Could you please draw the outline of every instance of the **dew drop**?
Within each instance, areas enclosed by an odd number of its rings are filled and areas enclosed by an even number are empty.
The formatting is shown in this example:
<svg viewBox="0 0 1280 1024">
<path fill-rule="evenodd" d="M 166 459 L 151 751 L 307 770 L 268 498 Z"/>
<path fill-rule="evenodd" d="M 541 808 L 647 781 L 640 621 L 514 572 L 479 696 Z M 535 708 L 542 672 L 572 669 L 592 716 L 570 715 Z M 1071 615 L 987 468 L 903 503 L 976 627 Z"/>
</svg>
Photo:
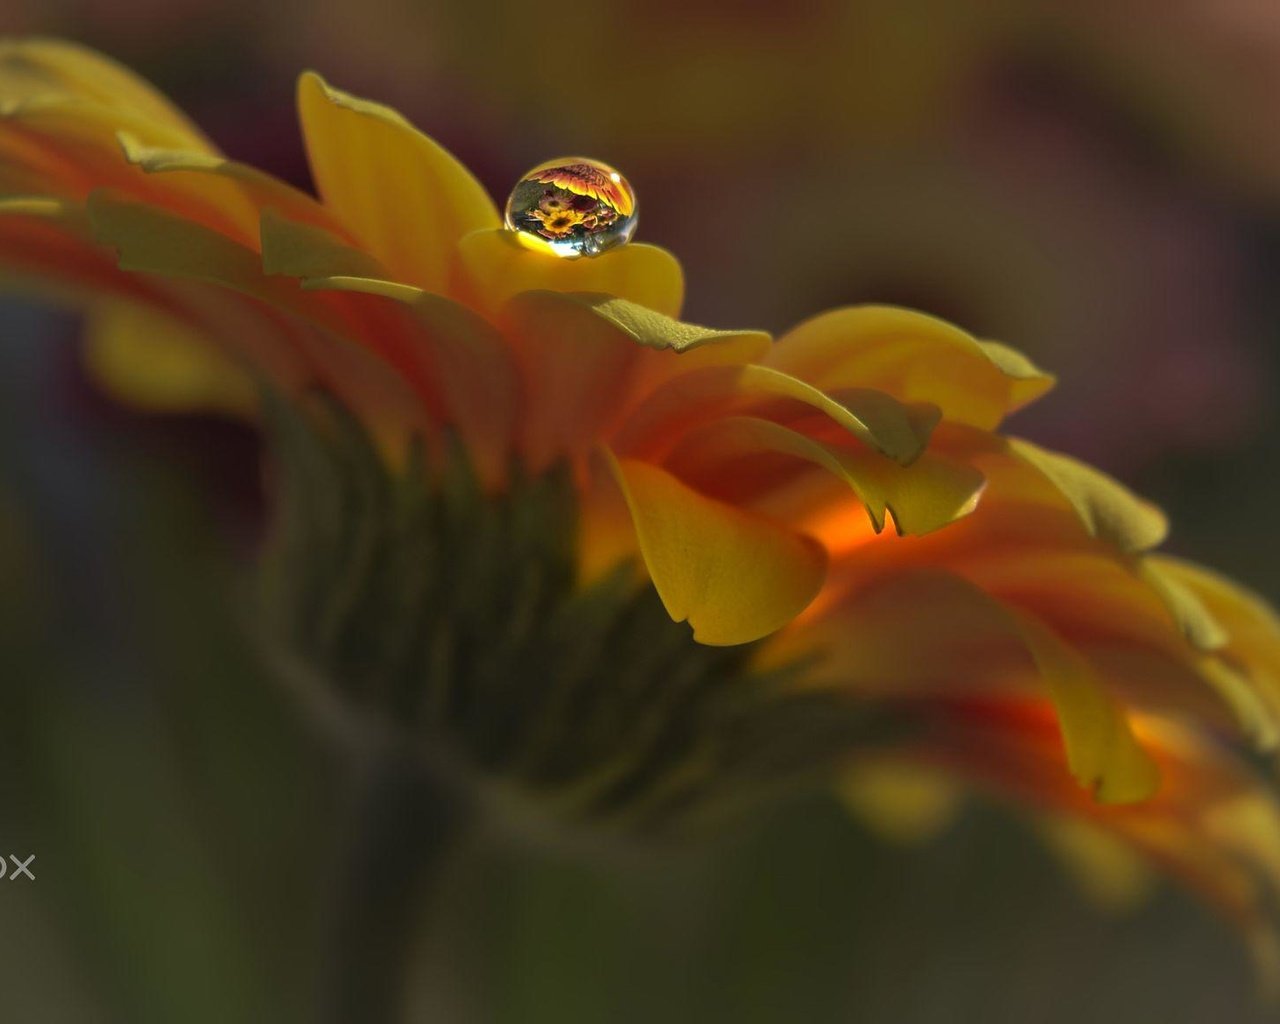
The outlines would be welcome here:
<svg viewBox="0 0 1280 1024">
<path fill-rule="evenodd" d="M 626 178 L 608 164 L 582 157 L 566 157 L 542 163 L 525 174 L 512 190 L 505 209 L 505 225 L 534 247 L 565 257 L 594 256 L 629 242 L 636 228 L 638 208 L 635 194 Z"/>
</svg>

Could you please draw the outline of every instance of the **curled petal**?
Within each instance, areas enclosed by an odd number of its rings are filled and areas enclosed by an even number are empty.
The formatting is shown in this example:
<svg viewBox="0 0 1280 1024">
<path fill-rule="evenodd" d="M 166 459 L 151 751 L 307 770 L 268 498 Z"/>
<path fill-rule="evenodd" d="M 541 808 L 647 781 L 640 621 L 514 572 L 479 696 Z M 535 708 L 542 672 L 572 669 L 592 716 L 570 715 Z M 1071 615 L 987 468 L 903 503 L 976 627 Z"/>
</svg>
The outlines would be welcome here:
<svg viewBox="0 0 1280 1024">
<path fill-rule="evenodd" d="M 752 642 L 780 628 L 811 602 L 822 584 L 826 558 L 821 546 L 775 522 L 703 496 L 663 470 L 647 463 L 610 457 L 613 471 L 630 510 L 643 557 L 656 589 L 673 621 L 689 621 L 696 641 L 710 645 L 732 645 Z"/>
<path fill-rule="evenodd" d="M 717 493 L 717 484 L 739 490 L 745 482 L 767 487 L 770 476 L 742 464 L 758 455 L 775 454 L 819 466 L 847 484 L 864 506 L 876 532 L 883 530 L 889 514 L 899 534 L 923 534 L 938 530 L 973 511 L 985 482 L 981 472 L 927 452 L 906 468 L 858 445 L 837 445 L 815 439 L 771 421 L 755 417 L 731 416 L 712 421 L 686 434 L 666 462 L 684 479 L 698 481 Z M 753 497 L 767 503 L 767 495 L 757 492 Z"/>
<path fill-rule="evenodd" d="M 1026 614 L 1018 616 L 1020 629 L 1047 685 L 1060 721 L 1069 768 L 1082 786 L 1092 790 L 1101 803 L 1130 803 L 1147 799 L 1159 788 L 1158 768 L 1137 741 L 1122 710 L 1101 685 L 1088 662 L 1039 621 Z"/>
</svg>

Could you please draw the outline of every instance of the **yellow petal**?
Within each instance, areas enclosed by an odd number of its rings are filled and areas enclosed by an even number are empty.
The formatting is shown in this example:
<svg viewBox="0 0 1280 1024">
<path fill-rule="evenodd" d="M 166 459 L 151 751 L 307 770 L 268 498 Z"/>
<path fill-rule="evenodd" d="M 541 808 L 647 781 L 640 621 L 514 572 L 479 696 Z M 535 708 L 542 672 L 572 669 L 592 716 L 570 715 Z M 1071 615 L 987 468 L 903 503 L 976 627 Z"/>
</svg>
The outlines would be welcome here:
<svg viewBox="0 0 1280 1024">
<path fill-rule="evenodd" d="M 1042 473 L 1071 504 L 1090 535 L 1112 544 L 1126 552 L 1139 552 L 1158 546 L 1167 536 L 1168 524 L 1163 513 L 1153 505 L 1137 497 L 1115 480 L 1098 470 L 1070 457 L 1043 449 L 1023 440 L 1010 438 L 1008 443 L 1012 452 Z"/>
<path fill-rule="evenodd" d="M 698 494 L 673 476 L 656 467 L 635 460 L 612 459 L 612 467 L 630 509 L 642 553 L 657 592 L 674 621 L 689 621 L 696 641 L 710 645 L 733 645 L 754 641 L 780 628 L 810 603 L 822 584 L 826 556 L 816 543 L 776 523 Z"/>
<path fill-rule="evenodd" d="M 116 110 L 150 126 L 155 135 L 170 143 L 212 152 L 213 148 L 195 126 L 164 97 L 137 75 L 101 54 L 65 40 L 42 38 L 0 39 L 0 109 L 12 109 L 27 103 L 72 98 L 85 104 L 83 109 Z"/>
<path fill-rule="evenodd" d="M 236 366 L 207 339 L 175 319 L 139 305 L 115 302 L 96 305 L 87 319 L 84 356 L 89 370 L 109 393 L 128 404 L 155 411 L 172 412 L 200 410 L 230 413 L 237 416 L 249 416 L 257 406 L 256 390 L 246 373 Z"/>
<path fill-rule="evenodd" d="M 448 294 L 455 279 L 458 240 L 475 230 L 498 228 L 499 214 L 482 186 L 453 156 L 390 108 L 348 95 L 327 85 L 320 76 L 310 71 L 301 76 L 298 87 L 299 110 L 313 177 L 325 204 L 336 212 L 353 234 L 399 280 L 436 293 Z"/>
<path fill-rule="evenodd" d="M 960 329 L 941 320 L 909 310 L 879 305 L 836 309 L 801 324 L 778 340 L 768 364 L 828 391 L 848 386 L 880 389 L 905 402 L 928 402 L 940 407 L 945 420 L 992 430 L 1005 416 L 1050 389 L 1054 379 L 1036 368 L 1023 356 L 1002 345 L 980 342 Z"/>
<path fill-rule="evenodd" d="M 596 256 L 570 260 L 523 246 L 514 232 L 500 229 L 476 232 L 462 239 L 460 253 L 475 303 L 491 312 L 498 310 L 507 300 L 523 291 L 545 291 L 596 293 L 624 299 L 668 317 L 678 317 L 683 299 L 683 273 L 677 260 L 666 250 L 639 242 L 625 245 Z"/>
<path fill-rule="evenodd" d="M 764 452 L 782 454 L 817 465 L 846 482 L 865 507 L 876 532 L 883 529 L 889 511 L 898 531 L 903 534 L 923 534 L 941 528 L 974 510 L 985 479 L 970 467 L 927 453 L 906 468 L 863 448 L 838 447 L 808 438 L 801 433 L 761 418 L 733 416 L 712 421 L 687 434 L 667 462 L 684 479 L 699 481 L 738 471 L 737 461 Z"/>
</svg>

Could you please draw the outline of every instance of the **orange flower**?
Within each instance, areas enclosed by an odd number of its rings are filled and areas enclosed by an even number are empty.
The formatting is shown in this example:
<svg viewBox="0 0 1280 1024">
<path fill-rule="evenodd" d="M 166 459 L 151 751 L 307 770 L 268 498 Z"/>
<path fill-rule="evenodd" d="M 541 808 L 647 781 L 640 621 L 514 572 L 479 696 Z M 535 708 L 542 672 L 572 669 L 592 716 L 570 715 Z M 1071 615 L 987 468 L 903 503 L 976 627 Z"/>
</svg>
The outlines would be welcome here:
<svg viewBox="0 0 1280 1024">
<path fill-rule="evenodd" d="M 977 339 L 937 319 L 893 307 L 843 309 L 809 320 L 775 343 L 762 332 L 713 330 L 677 321 L 684 283 L 669 253 L 630 243 L 590 259 L 564 260 L 523 246 L 463 166 L 393 111 L 333 89 L 308 72 L 299 83 L 300 115 L 319 200 L 222 156 L 153 90 L 105 59 L 64 42 L 9 42 L 0 50 L 0 259 L 11 273 L 87 298 L 90 363 L 110 388 L 136 402 L 249 410 L 249 380 L 300 398 L 321 389 L 357 418 L 392 475 L 412 465 L 414 442 L 447 464 L 456 437 L 481 483 L 479 502 L 506 509 L 522 501 L 522 482 L 561 474 L 571 483 L 572 591 L 578 596 L 630 565 L 642 591 L 652 586 L 671 620 L 691 627 L 675 649 L 735 698 L 749 691 L 762 707 L 879 708 L 910 726 L 887 739 L 803 750 L 862 807 L 870 772 L 943 773 L 1016 798 L 1186 877 L 1248 930 L 1260 955 L 1275 959 L 1264 891 L 1280 884 L 1280 822 L 1270 784 L 1249 769 L 1240 751 L 1280 738 L 1280 631 L 1263 602 L 1203 570 L 1148 553 L 1164 539 L 1165 521 L 1152 507 L 1090 467 L 997 432 L 1003 418 L 1043 394 L 1053 380 L 1007 346 Z M 691 698 L 677 670 L 656 659 L 651 670 L 609 662 L 611 650 L 630 650 L 637 666 L 671 636 L 601 630 L 596 672 L 643 676 L 670 704 L 645 698 L 634 713 L 606 719 L 640 750 L 623 767 L 608 733 L 588 737 L 612 761 L 590 763 L 571 788 L 581 803 L 643 767 L 651 807 L 693 801 L 761 777 L 745 771 L 742 735 L 722 731 L 737 718 L 715 705 L 701 722 L 716 742 L 681 747 L 679 770 L 653 766 Z M 565 636 L 597 626 L 570 601 L 520 635 Z M 537 180 L 618 204 L 606 184 L 582 182 L 567 172 Z M 738 648 L 717 662 L 698 645 Z"/>
</svg>

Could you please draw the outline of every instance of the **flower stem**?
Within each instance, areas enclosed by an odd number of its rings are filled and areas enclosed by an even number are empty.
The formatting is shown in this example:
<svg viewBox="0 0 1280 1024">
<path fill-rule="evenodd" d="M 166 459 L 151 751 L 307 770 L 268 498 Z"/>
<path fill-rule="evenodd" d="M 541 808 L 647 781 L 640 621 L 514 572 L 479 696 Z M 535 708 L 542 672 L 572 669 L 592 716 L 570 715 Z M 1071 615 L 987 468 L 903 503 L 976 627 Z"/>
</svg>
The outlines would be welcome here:
<svg viewBox="0 0 1280 1024">
<path fill-rule="evenodd" d="M 418 923 L 431 901 L 430 886 L 446 863 L 468 815 L 458 794 L 441 784 L 421 761 L 402 751 L 378 750 L 362 765 L 346 857 L 338 878 L 329 954 L 332 959 L 328 978 L 321 981 L 327 996 L 320 1019 L 330 1024 L 397 1024 L 402 1018 Z"/>
</svg>

